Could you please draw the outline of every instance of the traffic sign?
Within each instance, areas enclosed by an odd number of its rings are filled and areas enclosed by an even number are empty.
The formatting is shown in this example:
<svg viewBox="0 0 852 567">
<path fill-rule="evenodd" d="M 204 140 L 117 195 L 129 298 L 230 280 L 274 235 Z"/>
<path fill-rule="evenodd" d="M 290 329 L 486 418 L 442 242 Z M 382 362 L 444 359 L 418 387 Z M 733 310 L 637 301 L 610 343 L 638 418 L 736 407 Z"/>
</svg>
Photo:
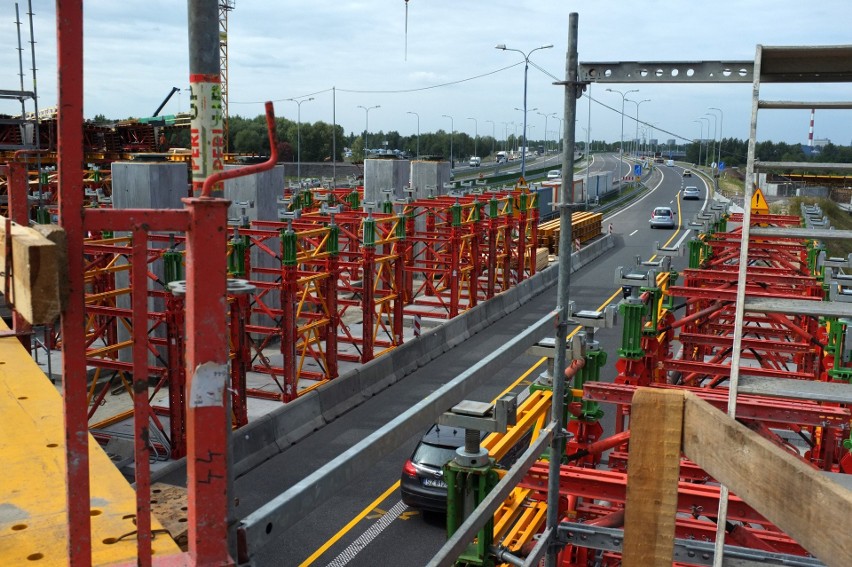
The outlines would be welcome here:
<svg viewBox="0 0 852 567">
<path fill-rule="evenodd" d="M 769 208 L 765 198 L 760 188 L 756 187 L 754 191 L 753 196 L 751 202 L 751 209 L 752 213 L 761 214 L 769 214 Z"/>
<path fill-rule="evenodd" d="M 635 176 L 641 176 L 642 172 L 642 166 L 639 164 L 635 164 L 633 167 L 633 171 Z"/>
<path fill-rule="evenodd" d="M 723 171 L 724 170 L 726 166 L 725 162 L 721 161 L 719 163 L 719 171 Z"/>
</svg>

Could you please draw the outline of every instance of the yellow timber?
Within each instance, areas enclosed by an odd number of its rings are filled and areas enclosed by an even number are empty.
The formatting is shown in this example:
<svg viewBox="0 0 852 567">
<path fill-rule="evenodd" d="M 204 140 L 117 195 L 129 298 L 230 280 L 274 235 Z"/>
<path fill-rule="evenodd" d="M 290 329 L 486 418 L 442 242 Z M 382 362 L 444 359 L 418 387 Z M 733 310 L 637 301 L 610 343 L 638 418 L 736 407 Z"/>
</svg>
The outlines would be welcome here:
<svg viewBox="0 0 852 567">
<path fill-rule="evenodd" d="M 0 452 L 3 464 L 3 480 L 0 484 L 0 565 L 67 565 L 67 529 L 65 471 L 65 438 L 63 426 L 63 406 L 61 396 L 15 337 L 0 338 Z M 89 437 L 93 565 L 135 563 L 136 551 L 135 526 L 132 519 L 136 512 L 134 491 L 93 438 Z M 159 533 L 152 543 L 155 557 L 181 553 L 171 537 Z M 163 527 L 152 517 L 152 528 L 158 530 Z M 0 319 L 0 331 L 8 329 Z"/>
</svg>

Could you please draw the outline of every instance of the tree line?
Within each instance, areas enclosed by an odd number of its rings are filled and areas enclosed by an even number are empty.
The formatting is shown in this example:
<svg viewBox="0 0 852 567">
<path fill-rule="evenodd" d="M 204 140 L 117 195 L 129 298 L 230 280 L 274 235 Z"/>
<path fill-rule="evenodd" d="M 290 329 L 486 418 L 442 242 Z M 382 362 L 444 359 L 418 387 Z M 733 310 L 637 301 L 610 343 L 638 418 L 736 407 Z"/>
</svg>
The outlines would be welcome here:
<svg viewBox="0 0 852 567">
<path fill-rule="evenodd" d="M 353 162 L 363 160 L 365 145 L 363 132 L 345 134 L 342 125 L 334 126 L 323 121 L 298 123 L 286 118 L 276 118 L 279 159 L 283 162 L 296 162 L 299 156 L 299 133 L 301 138 L 301 162 L 331 161 L 333 149 L 336 151 L 335 161 L 344 161 L 344 148 L 350 149 Z M 510 133 L 507 139 L 496 139 L 490 135 L 474 137 L 465 132 L 456 131 L 453 135 L 442 129 L 435 132 L 421 133 L 419 137 L 419 155 L 424 156 L 442 156 L 449 160 L 451 153 L 458 161 L 474 155 L 486 156 L 500 150 L 511 151 L 525 145 L 522 137 Z M 766 141 L 755 144 L 756 158 L 762 161 L 784 161 L 840 163 L 852 163 L 852 146 L 829 144 L 821 148 L 819 153 L 808 155 L 800 144 Z M 745 165 L 747 160 L 748 140 L 725 138 L 721 140 L 721 154 L 718 146 L 707 140 L 697 141 L 672 148 L 660 144 L 653 150 L 664 153 L 669 149 L 685 150 L 685 160 L 696 164 L 700 161 L 708 165 L 720 158 L 728 167 Z M 229 118 L 229 151 L 233 153 L 256 155 L 269 155 L 269 144 L 264 114 L 249 119 L 236 115 Z M 403 136 L 397 131 L 380 131 L 367 133 L 367 149 L 401 150 L 411 157 L 418 155 L 418 135 Z M 189 133 L 187 129 L 179 128 L 170 130 L 168 142 L 170 147 L 189 147 Z M 590 146 L 592 152 L 618 152 L 619 143 L 592 139 Z M 545 145 L 550 152 L 559 149 L 555 140 L 532 139 L 528 144 L 533 150 Z M 578 151 L 585 151 L 585 141 L 577 140 Z M 97 115 L 94 122 L 106 122 L 105 116 Z M 333 132 L 336 136 L 336 147 L 333 148 Z"/>
</svg>

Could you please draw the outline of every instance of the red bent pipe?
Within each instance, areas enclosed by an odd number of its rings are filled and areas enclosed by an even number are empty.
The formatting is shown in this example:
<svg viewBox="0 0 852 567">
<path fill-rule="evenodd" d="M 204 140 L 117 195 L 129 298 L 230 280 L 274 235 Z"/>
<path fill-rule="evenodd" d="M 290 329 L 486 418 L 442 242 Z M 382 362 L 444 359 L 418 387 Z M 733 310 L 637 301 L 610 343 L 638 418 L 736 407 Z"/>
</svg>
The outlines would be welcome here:
<svg viewBox="0 0 852 567">
<path fill-rule="evenodd" d="M 249 175 L 271 169 L 275 166 L 278 157 L 277 144 L 275 129 L 275 121 L 273 104 L 270 100 L 265 103 L 267 127 L 269 135 L 270 149 L 270 158 L 266 162 L 233 169 L 226 171 L 221 171 L 207 177 L 204 182 L 201 195 L 202 198 L 210 198 L 214 184 L 220 181 Z"/>
</svg>

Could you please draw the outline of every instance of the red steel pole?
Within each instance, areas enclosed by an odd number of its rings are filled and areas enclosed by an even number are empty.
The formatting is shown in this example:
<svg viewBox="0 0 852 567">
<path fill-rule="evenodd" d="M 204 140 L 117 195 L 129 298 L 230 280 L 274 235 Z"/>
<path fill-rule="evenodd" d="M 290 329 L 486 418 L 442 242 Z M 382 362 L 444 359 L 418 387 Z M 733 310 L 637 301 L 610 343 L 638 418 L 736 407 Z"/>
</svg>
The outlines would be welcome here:
<svg viewBox="0 0 852 567">
<path fill-rule="evenodd" d="M 186 198 L 184 202 L 191 215 L 186 243 L 187 271 L 186 308 L 188 409 L 187 414 L 187 465 L 189 552 L 195 565 L 233 565 L 228 550 L 227 523 L 228 493 L 227 447 L 231 427 L 225 399 L 228 374 L 229 345 L 226 324 L 226 235 L 228 201 L 222 199 Z"/>
<path fill-rule="evenodd" d="M 135 470 L 136 492 L 137 565 L 144 566 L 151 565 L 152 558 L 151 541 L 150 469 L 148 441 L 149 435 L 148 368 L 147 303 L 148 299 L 147 284 L 147 240 L 145 231 L 137 226 L 132 233 L 131 303 L 133 326 L 132 331 L 133 339 L 132 356 L 133 374 L 132 378 L 133 394 Z"/>
<path fill-rule="evenodd" d="M 81 167 L 83 160 L 83 0 L 64 0 L 56 3 L 57 36 L 58 134 L 57 140 L 59 180 L 58 195 L 60 224 L 66 231 L 68 257 L 67 264 L 68 301 L 62 313 L 61 326 L 63 340 L 62 375 L 64 410 L 68 531 L 68 558 L 70 567 L 91 565 L 91 540 L 90 495 L 86 388 L 87 384 L 84 335 L 84 285 L 83 248 L 84 237 L 83 216 L 83 173 Z"/>
</svg>

